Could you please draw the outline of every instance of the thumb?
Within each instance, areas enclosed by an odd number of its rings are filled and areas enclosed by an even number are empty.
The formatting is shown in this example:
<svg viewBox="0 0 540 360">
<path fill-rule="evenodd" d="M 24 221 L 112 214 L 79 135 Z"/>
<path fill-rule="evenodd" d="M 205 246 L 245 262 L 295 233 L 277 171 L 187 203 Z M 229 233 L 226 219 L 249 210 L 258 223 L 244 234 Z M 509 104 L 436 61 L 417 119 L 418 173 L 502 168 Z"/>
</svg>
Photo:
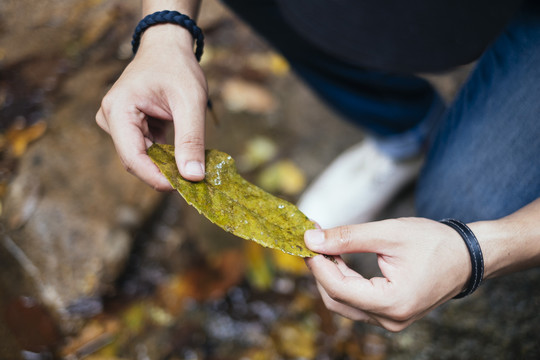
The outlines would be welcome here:
<svg viewBox="0 0 540 360">
<path fill-rule="evenodd" d="M 381 235 L 380 226 L 377 222 L 363 224 L 342 226 L 329 229 L 321 229 L 309 230 L 305 232 L 304 239 L 307 246 L 310 250 L 323 254 L 334 255 L 338 255 L 348 253 L 371 252 L 376 253 L 380 252 L 386 247 L 387 243 L 386 239 Z"/>
</svg>

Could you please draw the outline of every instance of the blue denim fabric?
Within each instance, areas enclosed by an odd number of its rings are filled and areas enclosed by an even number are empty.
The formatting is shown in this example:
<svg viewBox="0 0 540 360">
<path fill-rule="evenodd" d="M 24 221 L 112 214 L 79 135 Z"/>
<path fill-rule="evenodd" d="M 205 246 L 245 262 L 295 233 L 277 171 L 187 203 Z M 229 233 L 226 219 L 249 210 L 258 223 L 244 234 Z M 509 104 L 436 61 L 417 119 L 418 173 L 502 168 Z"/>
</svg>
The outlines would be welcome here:
<svg viewBox="0 0 540 360">
<path fill-rule="evenodd" d="M 417 191 L 417 210 L 419 215 L 435 219 L 451 217 L 466 221 L 497 218 L 508 214 L 540 197 L 540 11 L 532 5 L 514 21 L 480 59 L 476 68 L 447 113 L 440 98 L 428 82 L 413 76 L 392 74 L 359 68 L 334 58 L 304 40 L 283 20 L 273 0 L 226 0 L 225 3 L 286 57 L 297 74 L 323 99 L 343 115 L 374 135 L 387 153 L 396 158 L 413 154 L 424 145 L 428 136 L 433 136 Z"/>
<path fill-rule="evenodd" d="M 530 6 L 513 23 L 509 25 L 496 41 L 484 54 L 440 125 L 430 148 L 417 188 L 417 208 L 419 215 L 436 219 L 452 217 L 465 221 L 471 221 L 498 218 L 509 214 L 540 197 L 540 9 Z"/>
<path fill-rule="evenodd" d="M 273 0 L 227 0 L 223 2 L 245 21 L 287 59 L 295 73 L 317 93 L 326 102 L 345 117 L 363 127 L 367 131 L 378 137 L 385 137 L 409 132 L 422 122 L 433 107 L 433 103 L 440 104 L 440 99 L 430 84 L 425 80 L 409 75 L 399 75 L 369 70 L 352 65 L 333 57 L 306 41 L 285 21 Z M 422 140 L 426 137 L 422 134 L 418 137 Z"/>
</svg>

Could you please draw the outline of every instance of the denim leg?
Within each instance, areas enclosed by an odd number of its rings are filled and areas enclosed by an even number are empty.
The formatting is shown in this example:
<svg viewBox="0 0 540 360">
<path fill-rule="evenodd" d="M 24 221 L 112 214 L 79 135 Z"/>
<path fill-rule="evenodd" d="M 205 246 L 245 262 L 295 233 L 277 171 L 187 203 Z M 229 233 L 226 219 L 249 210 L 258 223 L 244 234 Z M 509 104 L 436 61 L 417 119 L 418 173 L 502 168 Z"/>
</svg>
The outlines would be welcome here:
<svg viewBox="0 0 540 360">
<path fill-rule="evenodd" d="M 273 0 L 224 0 L 225 4 L 235 12 L 287 59 L 296 73 L 306 83 L 324 100 L 337 111 L 376 136 L 383 137 L 405 133 L 419 125 L 432 109 L 434 103 L 440 103 L 440 99 L 430 84 L 425 80 L 412 76 L 391 74 L 380 71 L 373 71 L 349 64 L 333 57 L 308 42 L 292 29 L 283 18 L 278 7 Z"/>
<path fill-rule="evenodd" d="M 467 221 L 474 221 L 500 218 L 517 210 L 540 197 L 540 9 L 529 8 L 508 27 L 482 57 L 437 131 L 436 136 L 429 150 L 427 160 L 419 181 L 417 196 L 417 209 L 420 216 L 436 219 L 451 217 Z"/>
</svg>

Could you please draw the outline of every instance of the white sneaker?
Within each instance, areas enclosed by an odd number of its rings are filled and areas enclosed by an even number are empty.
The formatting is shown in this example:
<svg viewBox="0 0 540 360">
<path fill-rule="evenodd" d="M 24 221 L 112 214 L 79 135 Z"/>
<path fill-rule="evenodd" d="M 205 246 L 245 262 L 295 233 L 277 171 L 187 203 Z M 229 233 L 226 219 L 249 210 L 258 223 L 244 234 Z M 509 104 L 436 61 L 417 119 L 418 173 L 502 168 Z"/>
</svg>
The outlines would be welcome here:
<svg viewBox="0 0 540 360">
<path fill-rule="evenodd" d="M 374 140 L 369 138 L 349 149 L 333 161 L 330 165 L 308 188 L 301 197 L 298 204 L 300 210 L 323 228 L 329 228 L 344 225 L 361 223 L 371 221 L 393 198 L 401 189 L 415 179 L 419 172 L 423 160 L 420 156 L 406 160 L 393 160 L 378 149 Z"/>
</svg>

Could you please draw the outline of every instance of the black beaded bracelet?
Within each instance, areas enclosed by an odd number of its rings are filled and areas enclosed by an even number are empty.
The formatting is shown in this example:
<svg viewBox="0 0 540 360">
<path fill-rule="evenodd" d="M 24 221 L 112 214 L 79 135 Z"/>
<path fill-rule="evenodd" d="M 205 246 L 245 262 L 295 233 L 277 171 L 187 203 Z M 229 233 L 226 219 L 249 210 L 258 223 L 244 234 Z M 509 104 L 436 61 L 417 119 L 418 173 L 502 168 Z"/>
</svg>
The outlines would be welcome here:
<svg viewBox="0 0 540 360">
<path fill-rule="evenodd" d="M 439 221 L 439 222 L 449 226 L 458 232 L 465 242 L 467 246 L 470 255 L 472 266 L 472 273 L 466 288 L 460 293 L 453 298 L 455 299 L 462 298 L 474 292 L 479 286 L 482 281 L 484 273 L 484 264 L 483 257 L 479 242 L 474 234 L 468 226 L 458 220 L 452 219 L 444 219 Z"/>
<path fill-rule="evenodd" d="M 204 36 L 202 31 L 190 17 L 177 11 L 163 10 L 165 11 L 159 11 L 144 17 L 139 23 L 135 29 L 132 40 L 132 46 L 133 54 L 136 54 L 140 44 L 141 37 L 144 31 L 153 25 L 165 23 L 171 23 L 179 25 L 183 27 L 189 31 L 193 37 L 196 43 L 195 54 L 197 61 L 200 61 L 203 52 L 204 44 Z"/>
</svg>

